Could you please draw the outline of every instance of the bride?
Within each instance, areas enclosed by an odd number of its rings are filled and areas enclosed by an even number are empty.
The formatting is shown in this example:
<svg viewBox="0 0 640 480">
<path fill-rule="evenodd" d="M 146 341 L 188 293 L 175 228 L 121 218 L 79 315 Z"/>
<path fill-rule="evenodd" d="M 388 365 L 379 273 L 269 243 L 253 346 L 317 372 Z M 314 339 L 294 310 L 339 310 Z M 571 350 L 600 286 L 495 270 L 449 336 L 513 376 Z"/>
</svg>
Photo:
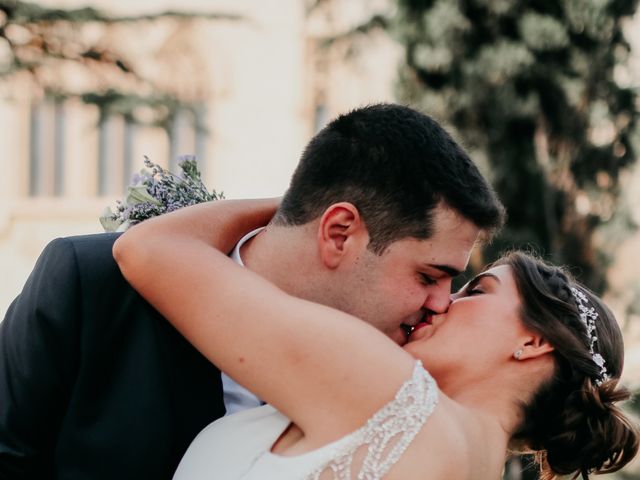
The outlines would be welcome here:
<svg viewBox="0 0 640 480">
<path fill-rule="evenodd" d="M 616 471 L 630 461 L 638 449 L 637 429 L 615 404 L 629 395 L 618 386 L 623 360 L 622 337 L 614 317 L 599 299 L 561 270 L 519 252 L 507 255 L 451 296 L 450 308 L 415 328 L 402 348 L 373 327 L 343 312 L 290 296 L 225 256 L 244 232 L 269 222 L 276 202 L 223 201 L 191 207 L 144 222 L 119 237 L 113 253 L 126 279 L 192 343 L 219 368 L 261 397 L 268 405 L 220 419 L 205 429 L 193 442 L 176 473 L 175 479 L 388 479 L 500 479 L 507 452 L 536 452 L 544 479 L 562 475 L 581 476 Z M 204 225 L 215 223 L 220 233 L 210 238 Z"/>
</svg>

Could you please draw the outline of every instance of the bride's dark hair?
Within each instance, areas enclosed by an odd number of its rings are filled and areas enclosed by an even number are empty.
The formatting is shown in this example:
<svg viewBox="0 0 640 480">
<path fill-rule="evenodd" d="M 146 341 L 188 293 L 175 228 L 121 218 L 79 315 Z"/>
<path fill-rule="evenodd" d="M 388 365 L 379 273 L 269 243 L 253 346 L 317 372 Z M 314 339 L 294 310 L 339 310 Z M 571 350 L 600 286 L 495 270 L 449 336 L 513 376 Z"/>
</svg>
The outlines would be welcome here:
<svg viewBox="0 0 640 480">
<path fill-rule="evenodd" d="M 559 475 L 587 478 L 590 473 L 607 473 L 617 471 L 633 459 L 638 449 L 638 428 L 616 403 L 630 398 L 629 392 L 618 384 L 622 369 L 624 352 L 621 332 L 614 316 L 598 297 L 576 281 L 564 270 L 522 252 L 511 252 L 493 265 L 509 265 L 512 269 L 522 303 L 521 319 L 528 328 L 542 335 L 553 347 L 556 367 L 552 378 L 541 387 L 524 409 L 523 421 L 513 436 L 513 441 L 535 453 L 541 468 L 541 479 L 546 480 L 552 479 Z M 576 287 L 586 294 L 589 304 L 597 311 L 595 349 L 604 359 L 609 379 L 602 381 L 600 369 L 593 360 L 586 327 L 581 320 L 572 287 Z"/>
</svg>

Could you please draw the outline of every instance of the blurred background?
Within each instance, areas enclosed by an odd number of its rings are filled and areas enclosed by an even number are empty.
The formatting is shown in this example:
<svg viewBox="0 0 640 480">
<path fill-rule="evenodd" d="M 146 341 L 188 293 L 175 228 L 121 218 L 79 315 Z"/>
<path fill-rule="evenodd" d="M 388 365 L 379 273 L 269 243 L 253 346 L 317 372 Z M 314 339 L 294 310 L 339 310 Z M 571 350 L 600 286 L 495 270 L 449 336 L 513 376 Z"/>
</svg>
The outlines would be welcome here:
<svg viewBox="0 0 640 480">
<path fill-rule="evenodd" d="M 305 144 L 331 117 L 355 107 L 381 101 L 406 103 L 435 117 L 466 147 L 507 206 L 510 222 L 494 243 L 475 253 L 471 267 L 478 268 L 508 247 L 533 248 L 552 261 L 568 264 L 589 287 L 603 294 L 617 314 L 627 339 L 625 382 L 635 389 L 640 387 L 640 167 L 636 162 L 640 149 L 640 17 L 637 0 L 218 0 L 67 0 L 28 2 L 0 0 L 0 140 L 4 153 L 0 158 L 0 315 L 19 292 L 42 248 L 55 237 L 103 231 L 97 217 L 123 195 L 132 175 L 142 168 L 144 156 L 176 172 L 178 155 L 196 154 L 206 185 L 232 198 L 282 195 Z M 537 478 L 517 458 L 506 468 L 505 479 L 520 480 Z M 640 479 L 640 466 L 607 478 Z"/>
</svg>

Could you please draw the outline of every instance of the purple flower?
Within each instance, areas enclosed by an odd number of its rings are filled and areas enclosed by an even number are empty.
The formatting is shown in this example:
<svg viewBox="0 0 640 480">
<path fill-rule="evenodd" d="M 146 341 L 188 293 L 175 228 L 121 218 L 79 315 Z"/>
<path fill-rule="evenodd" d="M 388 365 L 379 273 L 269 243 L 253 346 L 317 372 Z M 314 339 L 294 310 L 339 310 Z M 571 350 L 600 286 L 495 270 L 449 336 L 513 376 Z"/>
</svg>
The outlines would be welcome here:
<svg viewBox="0 0 640 480">
<path fill-rule="evenodd" d="M 201 180 L 195 156 L 184 156 L 179 159 L 180 174 L 176 175 L 151 162 L 147 156 L 144 160 L 145 168 L 138 174 L 133 175 L 131 184 L 128 188 L 126 198 L 122 201 L 117 201 L 116 213 L 109 209 L 99 218 L 105 231 L 123 231 L 130 226 L 145 220 L 183 207 L 224 198 L 223 193 L 217 194 L 214 190 L 210 193 Z"/>
</svg>

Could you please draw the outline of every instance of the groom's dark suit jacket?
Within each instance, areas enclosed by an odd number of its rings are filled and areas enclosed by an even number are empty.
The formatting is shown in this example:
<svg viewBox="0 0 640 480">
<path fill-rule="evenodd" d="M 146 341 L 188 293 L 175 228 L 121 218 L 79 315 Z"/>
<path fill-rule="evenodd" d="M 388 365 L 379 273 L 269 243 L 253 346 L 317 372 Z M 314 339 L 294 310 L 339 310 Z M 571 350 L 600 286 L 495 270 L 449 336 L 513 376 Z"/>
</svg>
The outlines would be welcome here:
<svg viewBox="0 0 640 480">
<path fill-rule="evenodd" d="M 112 257 L 111 248 L 118 234 L 101 234 L 55 240 L 44 250 L 22 292 L 12 304 L 0 328 L 0 479 L 58 479 L 62 480 L 169 479 L 190 442 L 203 427 L 225 413 L 219 371 L 192 347 L 147 303 L 124 280 Z"/>
</svg>

